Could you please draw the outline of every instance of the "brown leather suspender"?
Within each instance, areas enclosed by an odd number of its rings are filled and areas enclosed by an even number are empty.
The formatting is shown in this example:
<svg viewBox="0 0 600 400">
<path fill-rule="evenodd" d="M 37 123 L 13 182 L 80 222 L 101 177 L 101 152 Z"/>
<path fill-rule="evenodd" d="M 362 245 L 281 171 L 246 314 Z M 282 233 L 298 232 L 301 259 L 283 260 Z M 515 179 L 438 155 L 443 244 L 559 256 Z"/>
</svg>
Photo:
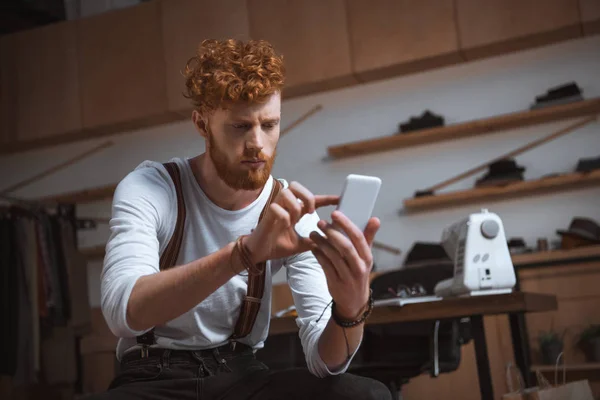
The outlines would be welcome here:
<svg viewBox="0 0 600 400">
<path fill-rule="evenodd" d="M 177 164 L 171 162 L 163 164 L 170 176 L 175 186 L 177 201 L 177 216 L 175 228 L 168 244 L 160 258 L 159 265 L 160 270 L 165 270 L 174 267 L 176 263 L 182 243 L 186 214 L 185 202 L 182 190 L 182 186 L 180 172 Z M 156 344 L 154 329 L 153 327 L 151 330 L 141 335 L 136 337 L 137 343 L 146 346 L 152 345 Z"/>
<path fill-rule="evenodd" d="M 239 316 L 231 338 L 234 342 L 240 338 L 248 335 L 252 329 L 260 309 L 261 301 L 264 293 L 266 261 L 257 266 L 262 272 L 257 275 L 249 275 L 248 280 L 248 290 L 241 307 Z M 175 228 L 168 244 L 160 258 L 160 271 L 174 267 L 178 257 L 182 242 L 186 215 L 186 210 L 182 187 L 180 172 L 177 164 L 171 162 L 163 164 L 167 170 L 175 186 L 177 197 L 177 209 L 178 213 Z M 266 211 L 281 189 L 282 185 L 276 178 L 269 198 L 259 217 L 259 223 Z M 153 329 L 137 337 L 137 343 L 146 346 L 152 345 L 156 343 Z"/>
<path fill-rule="evenodd" d="M 241 306 L 240 314 L 237 321 L 234 331 L 230 338 L 235 343 L 240 338 L 247 336 L 251 332 L 261 306 L 261 301 L 263 296 L 265 284 L 265 279 L 266 261 L 257 265 L 261 273 L 255 275 L 253 274 L 248 276 L 248 286 L 247 293 Z M 275 179 L 270 196 L 261 213 L 259 219 L 260 223 L 269 206 L 276 197 L 282 187 L 281 183 Z"/>
</svg>

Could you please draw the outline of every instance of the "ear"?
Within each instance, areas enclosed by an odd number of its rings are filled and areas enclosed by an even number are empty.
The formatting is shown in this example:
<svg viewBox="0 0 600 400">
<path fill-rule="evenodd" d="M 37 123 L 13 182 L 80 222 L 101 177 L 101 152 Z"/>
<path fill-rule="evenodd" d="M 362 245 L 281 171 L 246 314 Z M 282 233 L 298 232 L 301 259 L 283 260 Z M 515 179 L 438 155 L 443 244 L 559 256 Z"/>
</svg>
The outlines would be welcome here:
<svg viewBox="0 0 600 400">
<path fill-rule="evenodd" d="M 208 131 L 207 127 L 208 119 L 204 118 L 202 114 L 196 110 L 195 109 L 192 113 L 192 121 L 197 130 L 200 134 L 202 136 L 206 139 L 208 138 Z"/>
</svg>

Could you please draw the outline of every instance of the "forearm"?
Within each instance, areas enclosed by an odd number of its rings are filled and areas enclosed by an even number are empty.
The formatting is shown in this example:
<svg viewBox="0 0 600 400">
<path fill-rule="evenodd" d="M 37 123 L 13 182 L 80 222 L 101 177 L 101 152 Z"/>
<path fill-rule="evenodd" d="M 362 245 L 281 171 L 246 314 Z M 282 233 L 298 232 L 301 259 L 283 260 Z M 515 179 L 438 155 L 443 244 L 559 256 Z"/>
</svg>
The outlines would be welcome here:
<svg viewBox="0 0 600 400">
<path fill-rule="evenodd" d="M 362 339 L 364 323 L 351 328 L 342 328 L 331 318 L 322 333 L 318 345 L 319 355 L 330 371 L 334 371 L 339 369 L 357 349 Z"/>
<path fill-rule="evenodd" d="M 154 326 L 163 324 L 182 315 L 201 302 L 238 273 L 244 269 L 239 258 L 232 254 L 235 245 L 231 243 L 218 251 L 207 256 L 184 265 L 173 268 L 139 278 L 133 288 L 127 306 L 127 323 L 133 330 L 144 330 Z"/>
</svg>

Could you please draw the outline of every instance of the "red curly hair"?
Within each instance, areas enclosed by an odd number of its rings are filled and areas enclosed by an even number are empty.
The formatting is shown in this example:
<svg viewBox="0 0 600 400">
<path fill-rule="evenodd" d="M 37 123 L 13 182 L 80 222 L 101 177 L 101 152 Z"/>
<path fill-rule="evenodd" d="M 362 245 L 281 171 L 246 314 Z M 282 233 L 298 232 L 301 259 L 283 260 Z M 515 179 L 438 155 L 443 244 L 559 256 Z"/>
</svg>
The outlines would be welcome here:
<svg viewBox="0 0 600 400">
<path fill-rule="evenodd" d="M 269 96 L 283 89 L 285 70 L 282 56 L 277 54 L 271 44 L 263 40 L 250 40 L 246 42 L 230 39 L 228 40 L 205 40 L 201 43 L 195 56 L 188 61 L 184 71 L 186 90 L 185 97 L 191 99 L 192 104 L 202 113 L 209 112 L 221 107 L 228 102 L 237 102 L 241 101 L 253 103 L 266 101 Z"/>
</svg>

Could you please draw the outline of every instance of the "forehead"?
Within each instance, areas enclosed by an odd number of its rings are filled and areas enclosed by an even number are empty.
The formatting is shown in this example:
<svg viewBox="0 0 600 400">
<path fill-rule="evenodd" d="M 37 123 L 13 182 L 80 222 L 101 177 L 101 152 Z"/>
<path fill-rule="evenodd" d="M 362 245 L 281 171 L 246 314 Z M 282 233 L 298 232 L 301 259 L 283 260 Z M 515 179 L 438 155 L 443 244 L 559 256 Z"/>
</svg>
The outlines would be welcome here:
<svg viewBox="0 0 600 400">
<path fill-rule="evenodd" d="M 225 118 L 230 118 L 259 119 L 280 117 L 281 108 L 281 98 L 279 93 L 274 93 L 265 102 L 257 103 L 246 103 L 244 102 L 229 104 L 226 109 L 221 109 L 216 112 L 217 113 L 223 112 Z"/>
</svg>

